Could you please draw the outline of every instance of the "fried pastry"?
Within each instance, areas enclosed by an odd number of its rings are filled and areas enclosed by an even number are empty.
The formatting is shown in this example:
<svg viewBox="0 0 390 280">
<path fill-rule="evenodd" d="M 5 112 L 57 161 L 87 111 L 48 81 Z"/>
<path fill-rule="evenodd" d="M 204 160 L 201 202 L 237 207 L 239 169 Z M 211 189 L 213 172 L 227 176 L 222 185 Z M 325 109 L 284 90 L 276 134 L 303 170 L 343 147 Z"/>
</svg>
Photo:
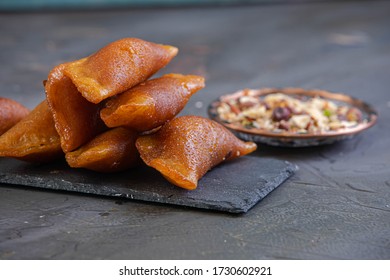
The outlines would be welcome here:
<svg viewBox="0 0 390 280">
<path fill-rule="evenodd" d="M 19 103 L 11 99 L 0 97 L 0 136 L 4 133 L 17 123 L 22 119 L 27 116 L 30 111 L 30 110 L 25 107 Z"/>
<path fill-rule="evenodd" d="M 149 80 L 136 86 L 125 92 L 111 98 L 100 112 L 100 116 L 108 127 L 112 127 L 125 126 L 138 131 L 147 131 L 160 126 L 177 115 L 185 106 L 192 94 L 204 87 L 204 78 L 199 76 L 191 75 L 169 74 L 155 79 Z"/>
<path fill-rule="evenodd" d="M 53 114 L 56 130 L 60 136 L 62 149 L 66 153 L 74 150 L 92 139 L 104 130 L 105 126 L 99 116 L 100 106 L 86 100 L 78 91 L 76 87 L 69 78 L 64 75 L 63 71 L 67 64 L 61 64 L 53 69 L 49 74 L 48 79 L 45 85 L 46 95 L 49 106 Z"/>
<path fill-rule="evenodd" d="M 100 172 L 112 172 L 121 171 L 136 166 L 140 161 L 138 152 L 135 146 L 135 144 L 137 133 L 134 131 L 119 127 L 120 128 L 115 128 L 102 133 L 85 145 L 74 151 L 66 154 L 66 160 L 71 167 L 80 168 L 84 168 Z"/>
<path fill-rule="evenodd" d="M 141 82 L 146 80 L 161 68 L 168 64 L 173 57 L 177 54 L 178 49 L 174 47 L 166 45 L 161 45 L 135 38 L 125 38 L 109 44 L 90 56 L 67 64 L 64 71 L 65 75 L 69 77 L 83 96 L 89 101 L 93 103 L 98 103 L 107 98 L 127 90 Z"/>
<path fill-rule="evenodd" d="M 60 143 L 60 138 L 55 128 L 52 115 L 47 103 L 46 100 L 42 102 L 23 119 L 5 133 L 0 138 L 0 156 L 5 157 L 11 157 L 26 161 L 37 162 L 48 162 L 62 155 L 63 154 Z"/>
<path fill-rule="evenodd" d="M 157 133 L 139 137 L 136 142 L 136 146 L 143 161 L 148 165 L 159 171 L 168 181 L 177 186 L 187 189 L 192 190 L 196 188 L 199 179 L 209 170 L 213 167 L 226 160 L 230 160 L 247 154 L 253 152 L 257 147 L 255 143 L 251 142 L 244 142 L 240 140 L 229 131 L 221 125 L 211 120 L 197 116 L 183 116 L 166 123 Z"/>
</svg>

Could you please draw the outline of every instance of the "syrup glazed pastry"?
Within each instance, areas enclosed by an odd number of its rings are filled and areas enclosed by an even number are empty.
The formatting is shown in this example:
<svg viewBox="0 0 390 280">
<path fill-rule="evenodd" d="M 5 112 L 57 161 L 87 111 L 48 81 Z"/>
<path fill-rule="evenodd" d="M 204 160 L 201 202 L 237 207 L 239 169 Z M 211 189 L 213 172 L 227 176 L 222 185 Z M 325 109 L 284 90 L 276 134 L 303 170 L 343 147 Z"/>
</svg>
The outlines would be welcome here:
<svg viewBox="0 0 390 280">
<path fill-rule="evenodd" d="M 60 136 L 62 149 L 66 153 L 74 150 L 92 139 L 106 128 L 99 116 L 100 106 L 86 100 L 78 91 L 76 87 L 68 77 L 63 74 L 63 71 L 67 64 L 61 64 L 54 68 L 49 74 L 48 79 L 45 85 L 46 97 L 54 119 L 56 130 Z"/>
<path fill-rule="evenodd" d="M 6 98 L 4 98 L 0 97 L 0 136 L 4 133 L 17 123 L 22 119 L 27 116 L 30 111 L 25 107 L 19 103 L 13 100 Z"/>
<path fill-rule="evenodd" d="M 118 127 L 120 128 L 114 128 L 99 135 L 85 145 L 74 151 L 66 154 L 66 159 L 69 165 L 70 166 L 76 168 L 84 168 L 100 172 L 106 172 L 104 173 L 121 171 L 136 166 L 140 161 L 139 154 L 135 146 L 135 143 L 138 133 L 134 131 Z"/>
<path fill-rule="evenodd" d="M 160 126 L 177 115 L 185 106 L 192 95 L 197 91 L 204 87 L 204 78 L 199 76 L 191 75 L 169 74 L 155 79 L 149 80 L 134 87 L 127 91 L 108 100 L 105 106 L 101 111 L 100 116 L 108 127 L 113 127 L 124 126 L 141 132 L 151 130 Z"/>
<path fill-rule="evenodd" d="M 52 114 L 45 99 L 45 101 L 42 102 L 23 119 L 5 133 L 0 138 L 0 157 L 11 157 L 32 162 L 48 162 L 63 155 L 60 143 L 60 138 L 55 128 Z"/>
<path fill-rule="evenodd" d="M 196 188 L 199 179 L 209 170 L 213 167 L 224 161 L 233 159 L 250 153 L 256 150 L 256 144 L 251 142 L 244 142 L 240 140 L 229 131 L 221 125 L 211 120 L 197 116 L 183 116 L 166 123 L 157 133 L 149 135 L 141 136 L 136 140 L 136 145 L 141 157 L 145 163 L 159 171 L 168 181 L 177 186 L 187 189 L 192 190 Z"/>
<path fill-rule="evenodd" d="M 204 77 L 192 75 L 170 74 L 151 80 L 146 80 L 165 65 L 176 55 L 178 50 L 174 47 L 156 44 L 133 38 L 126 38 L 110 44 L 89 57 L 73 62 L 58 65 L 51 71 L 45 84 L 46 99 L 27 116 L 0 137 L 0 156 L 16 158 L 29 161 L 48 162 L 64 155 L 70 167 L 88 169 L 100 172 L 110 172 L 121 171 L 135 166 L 143 161 L 148 165 L 156 169 L 170 182 L 180 187 L 191 190 L 196 188 L 199 180 L 212 168 L 222 162 L 243 156 L 256 150 L 256 143 L 241 141 L 221 125 L 208 119 L 196 116 L 187 116 L 174 118 L 185 106 L 192 95 L 204 87 Z M 140 136 L 143 131 L 149 133 Z"/>
<path fill-rule="evenodd" d="M 106 46 L 91 56 L 72 62 L 61 64 L 56 67 L 50 72 L 45 85 L 46 97 L 53 115 L 56 128 L 61 140 L 61 147 L 65 153 L 72 151 L 91 140 L 97 135 L 107 129 L 99 115 L 102 104 L 95 104 L 111 96 L 126 90 L 143 81 L 163 67 L 177 54 L 177 48 L 153 43 L 134 38 L 126 38 L 114 42 Z"/>
<path fill-rule="evenodd" d="M 161 45 L 135 38 L 125 38 L 109 44 L 90 56 L 67 64 L 64 70 L 65 75 L 69 77 L 75 85 L 80 93 L 89 101 L 96 104 L 109 97 L 125 91 L 149 78 L 160 69 L 168 64 L 178 51 L 176 47 L 165 45 Z"/>
</svg>

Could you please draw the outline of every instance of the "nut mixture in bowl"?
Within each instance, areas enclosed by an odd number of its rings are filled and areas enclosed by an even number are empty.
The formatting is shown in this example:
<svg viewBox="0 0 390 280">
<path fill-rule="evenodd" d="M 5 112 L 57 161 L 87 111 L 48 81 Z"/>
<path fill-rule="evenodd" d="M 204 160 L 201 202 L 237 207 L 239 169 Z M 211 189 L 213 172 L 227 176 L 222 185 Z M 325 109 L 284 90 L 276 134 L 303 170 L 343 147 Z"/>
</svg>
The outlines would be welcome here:
<svg viewBox="0 0 390 280">
<path fill-rule="evenodd" d="M 247 90 L 246 94 L 235 98 L 226 99 L 221 102 L 217 108 L 217 112 L 221 120 L 228 123 L 239 125 L 246 128 L 252 128 L 261 129 L 276 133 L 303 134 L 321 134 L 331 132 L 336 132 L 355 127 L 363 121 L 362 112 L 357 108 L 341 104 L 335 102 L 318 96 L 313 97 L 294 95 L 289 95 L 282 93 L 274 93 L 263 96 L 257 96 L 251 94 L 251 90 Z"/>
</svg>

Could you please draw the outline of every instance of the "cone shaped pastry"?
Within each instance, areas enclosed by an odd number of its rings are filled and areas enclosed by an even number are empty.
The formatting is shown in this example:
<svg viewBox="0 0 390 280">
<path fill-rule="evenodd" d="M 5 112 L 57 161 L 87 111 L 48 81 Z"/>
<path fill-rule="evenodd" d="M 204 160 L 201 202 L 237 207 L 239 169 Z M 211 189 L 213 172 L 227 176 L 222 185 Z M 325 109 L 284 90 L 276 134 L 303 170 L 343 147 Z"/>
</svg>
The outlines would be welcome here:
<svg viewBox="0 0 390 280">
<path fill-rule="evenodd" d="M 127 91 L 108 100 L 105 106 L 101 111 L 100 115 L 107 126 L 111 127 L 124 126 L 140 131 L 147 131 L 160 126 L 177 115 L 184 107 L 193 93 L 204 87 L 204 78 L 199 76 L 175 74 L 169 74 L 155 79 L 149 80 L 134 87 Z"/>
<path fill-rule="evenodd" d="M 139 154 L 135 146 L 135 141 L 137 136 L 136 132 L 123 128 L 114 128 L 99 135 L 95 138 L 85 145 L 74 151 L 66 154 L 66 160 L 71 167 L 88 169 L 101 172 L 112 172 L 121 171 L 133 167 L 139 163 Z"/>
<path fill-rule="evenodd" d="M 54 126 L 54 123 L 51 112 L 46 101 L 46 100 L 41 103 L 26 117 L 14 126 L 0 137 L 0 156 L 5 157 L 12 157 L 27 161 L 38 162 L 48 162 L 62 155 L 63 155 L 60 144 L 60 138 Z"/>
<path fill-rule="evenodd" d="M 256 150 L 256 144 L 251 142 L 244 142 L 235 137 L 233 134 L 221 125 L 211 120 L 197 116 L 182 116 L 174 119 L 163 126 L 157 133 L 139 137 L 136 142 L 136 145 L 141 157 L 146 164 L 156 169 L 169 181 L 173 184 L 180 187 L 191 190 L 196 188 L 199 179 L 211 168 L 226 160 L 230 160 L 247 154 Z"/>
<path fill-rule="evenodd" d="M 168 64 L 173 57 L 177 54 L 178 49 L 171 46 L 157 44 L 134 38 L 125 38 L 109 44 L 90 56 L 68 64 L 65 69 L 65 73 L 73 82 L 84 97 L 89 101 L 93 103 L 97 103 L 109 97 L 127 90 L 150 77 L 161 68 Z"/>
<path fill-rule="evenodd" d="M 11 128 L 13 126 L 22 119 L 27 116 L 30 111 L 25 107 L 19 103 L 13 100 L 6 98 L 4 98 L 0 97 L 0 135 L 1 135 Z"/>
<path fill-rule="evenodd" d="M 103 131 L 105 127 L 99 116 L 99 105 L 94 104 L 89 102 L 80 94 L 75 86 L 70 79 L 63 74 L 63 71 L 67 64 L 61 64 L 53 69 L 49 74 L 45 87 L 47 99 L 54 118 L 56 130 L 60 136 L 62 149 L 65 153 L 74 150 L 94 138 L 95 136 Z"/>
</svg>

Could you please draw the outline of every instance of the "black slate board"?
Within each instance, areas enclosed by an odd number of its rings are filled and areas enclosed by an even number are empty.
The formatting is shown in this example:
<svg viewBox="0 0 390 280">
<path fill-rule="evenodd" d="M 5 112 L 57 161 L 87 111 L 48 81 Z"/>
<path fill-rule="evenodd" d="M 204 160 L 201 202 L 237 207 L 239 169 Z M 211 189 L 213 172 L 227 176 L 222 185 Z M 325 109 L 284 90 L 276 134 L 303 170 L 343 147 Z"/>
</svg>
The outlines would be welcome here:
<svg viewBox="0 0 390 280">
<path fill-rule="evenodd" d="M 144 166 L 124 172 L 112 174 L 103 174 L 81 169 L 70 169 L 64 161 L 53 164 L 35 165 L 12 159 L 4 158 L 0 159 L 0 183 L 4 183 L 50 189 L 126 198 L 138 200 L 209 209 L 234 213 L 245 213 L 288 178 L 297 170 L 297 166 L 288 162 L 274 159 L 251 156 L 247 156 L 236 160 L 219 165 L 207 173 L 200 181 L 196 190 L 190 191 L 173 186 L 168 182 L 154 169 Z"/>
</svg>

